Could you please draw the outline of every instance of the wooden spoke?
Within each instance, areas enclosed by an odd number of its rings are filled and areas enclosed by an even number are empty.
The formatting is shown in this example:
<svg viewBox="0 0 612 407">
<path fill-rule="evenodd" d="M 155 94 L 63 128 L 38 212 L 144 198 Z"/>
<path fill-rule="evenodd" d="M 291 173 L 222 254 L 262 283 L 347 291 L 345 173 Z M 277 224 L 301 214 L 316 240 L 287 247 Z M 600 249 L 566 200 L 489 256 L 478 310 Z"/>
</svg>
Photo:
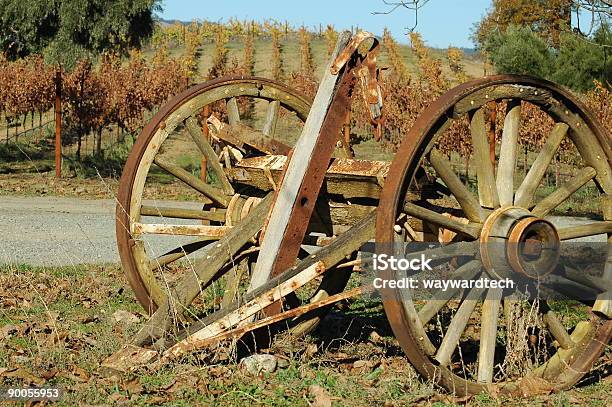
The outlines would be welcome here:
<svg viewBox="0 0 612 407">
<path fill-rule="evenodd" d="M 462 290 L 459 288 L 449 288 L 449 289 L 432 294 L 433 299 L 429 300 L 420 310 L 418 314 L 422 325 L 423 326 L 427 325 L 436 314 L 455 296 Z M 476 277 L 481 268 L 481 262 L 477 260 L 473 260 L 457 269 L 453 274 L 454 280 L 470 280 Z"/>
<path fill-rule="evenodd" d="M 223 226 L 189 225 L 176 225 L 154 224 L 132 223 L 132 234 L 136 235 L 149 234 L 166 235 L 189 236 L 196 236 L 220 239 L 233 227 Z"/>
<path fill-rule="evenodd" d="M 249 264 L 249 259 L 245 257 L 242 261 L 233 267 L 226 277 L 226 281 L 225 290 L 223 297 L 221 308 L 224 309 L 234 302 L 238 297 L 239 290 L 242 277 L 248 272 Z"/>
<path fill-rule="evenodd" d="M 161 268 L 185 257 L 207 246 L 218 239 L 214 238 L 208 238 L 210 239 L 199 240 L 179 247 L 165 254 L 154 259 L 150 260 L 150 265 L 151 269 L 155 270 Z"/>
<path fill-rule="evenodd" d="M 595 222 L 587 224 L 574 226 L 563 228 L 558 229 L 559 236 L 561 240 L 567 240 L 598 235 L 612 233 L 612 221 L 604 221 L 600 222 Z"/>
<path fill-rule="evenodd" d="M 513 101 L 508 103 L 508 110 L 505 119 L 501 144 L 500 155 L 497 173 L 497 180 L 496 182 L 500 205 L 504 206 L 513 204 L 514 176 L 516 168 L 518 141 L 521 117 L 521 101 Z"/>
<path fill-rule="evenodd" d="M 140 212 L 141 216 L 146 216 L 170 218 L 181 219 L 185 219 L 204 220 L 221 222 L 225 221 L 226 213 L 225 215 L 225 210 L 211 211 L 195 210 L 191 209 L 148 206 L 142 206 Z"/>
<path fill-rule="evenodd" d="M 221 166 L 219 158 L 215 153 L 211 145 L 205 137 L 196 120 L 193 116 L 187 119 L 185 124 L 188 131 L 196 145 L 205 158 L 207 163 L 213 171 L 222 186 L 224 192 L 228 195 L 234 195 L 234 190 L 226 174 Z"/>
<path fill-rule="evenodd" d="M 484 289 L 480 288 L 475 288 L 470 291 L 454 316 L 451 322 L 435 357 L 435 359 L 443 366 L 447 366 L 451 361 L 452 356 L 458 344 L 460 338 L 466 327 L 470 317 L 483 293 L 484 293 Z"/>
<path fill-rule="evenodd" d="M 159 285 L 155 283 L 156 279 L 153 272 L 154 268 L 149 266 L 147 259 L 145 248 L 145 244 L 142 240 L 134 239 L 134 257 L 141 267 L 142 272 L 141 276 L 148 290 L 153 301 L 158 304 L 165 299 L 165 295 Z"/>
<path fill-rule="evenodd" d="M 154 158 L 154 163 L 164 170 L 177 178 L 212 200 L 214 202 L 225 208 L 229 203 L 230 198 L 226 196 L 223 192 L 197 178 L 179 166 L 171 163 L 158 156 Z"/>
<path fill-rule="evenodd" d="M 528 173 L 518 189 L 515 196 L 515 205 L 522 207 L 531 207 L 535 191 L 540 184 L 553 158 L 557 152 L 563 139 L 566 135 L 569 128 L 567 124 L 563 123 L 557 123 L 553 129 L 541 151 L 532 165 Z"/>
<path fill-rule="evenodd" d="M 467 236 L 476 239 L 479 237 L 482 225 L 478 224 L 464 224 L 436 212 L 408 202 L 404 206 L 404 212 L 409 215 L 424 221 L 429 222 L 441 227 Z"/>
<path fill-rule="evenodd" d="M 490 148 L 485 123 L 485 119 L 484 110 L 481 108 L 472 114 L 470 127 L 475 160 L 477 168 L 478 189 L 480 205 L 487 208 L 495 208 L 499 207 L 499 201 L 495 179 L 494 168 L 490 158 Z"/>
<path fill-rule="evenodd" d="M 226 101 L 227 108 L 228 120 L 230 125 L 234 125 L 239 124 L 241 120 L 237 100 L 234 96 Z"/>
<path fill-rule="evenodd" d="M 437 173 L 454 196 L 465 213 L 466 217 L 473 222 L 484 222 L 484 216 L 482 213 L 482 209 L 477 200 L 458 177 L 453 170 L 450 162 L 444 158 L 435 148 L 429 155 L 429 161 Z"/>
<path fill-rule="evenodd" d="M 535 216 L 544 217 L 566 200 L 579 189 L 596 176 L 596 170 L 591 167 L 586 167 L 581 170 L 578 173 L 574 178 L 544 199 L 536 205 L 532 212 Z"/>
<path fill-rule="evenodd" d="M 543 319 L 547 326 L 551 334 L 557 341 L 561 347 L 565 349 L 569 349 L 575 346 L 575 344 L 572 340 L 566 329 L 555 313 L 551 310 L 548 310 L 544 315 Z"/>
<path fill-rule="evenodd" d="M 484 383 L 491 383 L 493 378 L 495 347 L 496 347 L 498 316 L 503 290 L 499 289 L 490 289 L 484 302 L 482 308 L 481 328 L 480 337 L 480 350 L 478 358 L 478 381 Z"/>
<path fill-rule="evenodd" d="M 565 267 L 565 277 L 570 280 L 596 290 L 599 292 L 603 292 L 612 291 L 612 281 L 608 280 L 608 279 L 591 275 L 591 274 L 568 267 Z"/>
<path fill-rule="evenodd" d="M 274 101 L 269 102 L 266 115 L 264 126 L 262 131 L 265 135 L 269 136 L 273 136 L 275 133 L 277 125 L 280 109 L 280 101 Z"/>
</svg>

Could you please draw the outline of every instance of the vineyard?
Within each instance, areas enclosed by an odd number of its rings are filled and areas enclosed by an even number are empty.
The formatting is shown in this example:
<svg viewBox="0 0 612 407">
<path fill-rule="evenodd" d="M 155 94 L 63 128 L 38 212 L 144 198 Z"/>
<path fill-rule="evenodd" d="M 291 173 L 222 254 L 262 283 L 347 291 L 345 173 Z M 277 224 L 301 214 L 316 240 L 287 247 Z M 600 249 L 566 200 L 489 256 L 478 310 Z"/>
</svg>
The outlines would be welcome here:
<svg viewBox="0 0 612 407">
<path fill-rule="evenodd" d="M 126 60 L 112 54 L 105 54 L 96 61 L 82 60 L 71 70 L 60 72 L 62 78 L 63 154 L 79 162 L 85 154 L 104 158 L 104 150 L 112 151 L 137 135 L 162 103 L 197 82 L 233 74 L 265 76 L 285 81 L 311 98 L 317 87 L 317 78 L 323 61 L 333 48 L 338 33 L 330 26 L 313 31 L 271 21 L 260 23 L 231 20 L 228 24 L 204 23 L 158 25 L 148 49 L 143 52 L 134 50 Z M 385 31 L 383 38 L 384 51 L 381 59 L 391 68 L 383 74 L 387 109 L 383 144 L 392 152 L 423 109 L 452 86 L 480 74 L 473 61 L 466 59 L 461 50 L 450 47 L 443 56 L 439 50 L 428 50 L 418 33 L 411 33 L 409 50 Z M 51 124 L 51 113 L 56 94 L 58 67 L 46 65 L 41 56 L 31 56 L 14 62 L 0 61 L 0 117 L 5 131 L 0 130 L 0 139 L 7 143 L 36 142 L 45 137 L 44 126 Z M 528 118 L 520 134 L 526 161 L 529 151 L 539 150 L 543 136 L 551 130 L 552 124 L 534 108 L 526 107 Z M 611 95 L 603 84 L 596 83 L 595 89 L 582 97 L 604 123 L 612 121 Z M 465 172 L 469 172 L 470 143 L 464 142 L 470 133 L 466 124 L 453 127 L 453 137 L 447 137 L 440 147 L 445 153 L 458 152 L 464 158 Z M 351 126 L 358 142 L 370 132 L 369 122 L 360 103 L 354 103 Z M 503 105 L 489 106 L 488 120 L 491 139 L 500 140 L 496 130 L 501 127 L 505 109 Z M 571 162 L 571 155 L 562 148 L 557 159 Z M 267 66 L 257 60 L 262 58 L 269 59 Z"/>
</svg>

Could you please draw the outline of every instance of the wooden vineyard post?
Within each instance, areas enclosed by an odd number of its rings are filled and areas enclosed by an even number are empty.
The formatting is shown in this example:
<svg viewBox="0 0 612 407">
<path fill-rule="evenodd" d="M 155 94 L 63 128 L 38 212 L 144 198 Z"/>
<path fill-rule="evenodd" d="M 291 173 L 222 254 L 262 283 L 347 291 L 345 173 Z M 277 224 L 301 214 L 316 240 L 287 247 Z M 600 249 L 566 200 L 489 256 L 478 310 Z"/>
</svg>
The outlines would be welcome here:
<svg viewBox="0 0 612 407">
<path fill-rule="evenodd" d="M 55 83 L 56 87 L 55 110 L 55 156 L 56 178 L 61 178 L 61 128 L 62 124 L 61 105 L 62 78 L 60 69 L 58 69 L 56 73 Z"/>
</svg>

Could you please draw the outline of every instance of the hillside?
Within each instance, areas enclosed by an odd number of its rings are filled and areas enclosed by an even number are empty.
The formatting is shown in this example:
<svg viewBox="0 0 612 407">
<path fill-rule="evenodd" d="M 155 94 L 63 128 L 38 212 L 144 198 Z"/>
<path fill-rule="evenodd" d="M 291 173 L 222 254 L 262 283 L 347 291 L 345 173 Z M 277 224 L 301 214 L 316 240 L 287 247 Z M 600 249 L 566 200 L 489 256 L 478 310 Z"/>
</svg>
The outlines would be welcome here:
<svg viewBox="0 0 612 407">
<path fill-rule="evenodd" d="M 255 70 L 257 76 L 269 77 L 271 72 L 272 50 L 272 42 L 268 39 L 257 39 L 255 49 Z M 283 47 L 283 68 L 286 73 L 299 70 L 300 48 L 298 38 L 290 37 L 282 41 Z M 323 67 L 327 59 L 327 47 L 324 39 L 316 38 L 311 43 L 314 61 L 317 68 L 315 76 L 321 77 Z M 212 64 L 212 56 L 214 52 L 214 43 L 207 43 L 199 47 L 199 77 L 204 79 Z M 470 56 L 464 55 L 463 62 L 467 74 L 473 77 L 479 77 L 483 75 L 483 61 L 476 56 Z M 400 49 L 411 73 L 417 73 L 416 58 L 409 45 L 400 44 Z M 230 41 L 227 45 L 229 52 L 229 61 L 237 60 L 240 64 L 243 57 L 243 43 L 238 41 Z M 446 75 L 452 80 L 445 49 L 430 49 L 431 55 L 442 61 L 443 69 Z M 387 62 L 387 55 L 383 46 L 381 52 L 378 65 L 385 66 Z M 173 47 L 170 52 L 172 56 L 178 56 L 184 52 L 184 47 Z M 150 56 L 155 52 L 149 49 L 144 54 Z"/>
</svg>

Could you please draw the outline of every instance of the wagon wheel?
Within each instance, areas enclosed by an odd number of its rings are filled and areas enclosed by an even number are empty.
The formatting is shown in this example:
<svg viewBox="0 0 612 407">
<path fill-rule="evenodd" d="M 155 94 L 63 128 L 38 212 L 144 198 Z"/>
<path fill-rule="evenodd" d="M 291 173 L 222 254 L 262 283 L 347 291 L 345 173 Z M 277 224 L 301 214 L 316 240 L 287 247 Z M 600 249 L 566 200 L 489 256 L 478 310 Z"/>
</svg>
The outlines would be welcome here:
<svg viewBox="0 0 612 407">
<path fill-rule="evenodd" d="M 473 81 L 453 89 L 426 109 L 406 136 L 391 167 L 379 206 L 377 222 L 377 244 L 409 240 L 427 240 L 427 233 L 414 232 L 413 224 L 434 225 L 467 247 L 483 249 L 474 261 L 452 265 L 452 275 L 475 280 L 479 275 L 494 279 L 498 275 L 495 254 L 489 253 L 487 241 L 502 241 L 510 265 L 509 276 L 521 271 L 522 255 L 513 258 L 512 246 L 533 238 L 538 245 L 554 244 L 576 238 L 600 239 L 605 243 L 612 235 L 612 183 L 610 135 L 570 93 L 548 82 L 520 76 L 496 76 Z M 559 264 L 555 274 L 576 289 L 562 294 L 570 301 L 505 297 L 500 290 L 447 291 L 424 301 L 411 300 L 417 292 L 397 289 L 383 293 L 384 308 L 394 332 L 407 356 L 420 373 L 458 394 L 477 394 L 483 391 L 528 393 L 544 390 L 561 390 L 572 386 L 587 373 L 609 343 L 612 333 L 609 290 L 612 270 L 604 257 L 597 282 L 582 278 Z M 462 121 L 469 125 L 477 177 L 476 194 L 468 189 L 448 158 L 436 148 L 449 132 L 449 126 Z M 552 132 L 542 135 L 542 147 L 523 177 L 517 163 L 521 110 L 536 108 L 551 119 Z M 541 186 L 541 181 L 563 141 L 581 157 L 570 168 L 571 177 L 552 191 Z M 485 104 L 491 101 L 507 105 L 496 169 L 491 159 L 484 112 Z M 589 198 L 596 208 L 588 208 L 591 221 L 572 227 L 561 216 L 575 195 L 587 188 L 598 196 Z M 421 199 L 413 194 L 419 189 L 414 180 L 418 168 L 425 169 L 447 187 L 448 196 L 437 200 Z M 587 302 L 576 290 L 591 290 L 593 297 Z M 395 272 L 388 272 L 387 278 L 399 277 Z M 380 250 L 388 253 L 391 249 L 383 245 Z M 520 316 L 531 309 L 534 314 Z M 555 213 L 562 204 L 565 208 Z"/>
<path fill-rule="evenodd" d="M 310 109 L 310 103 L 298 93 L 276 82 L 258 78 L 220 78 L 191 88 L 167 103 L 145 128 L 133 148 L 122 176 L 117 208 L 116 234 L 123 267 L 138 300 L 150 314 L 165 301 L 167 291 L 180 276 L 190 272 L 196 263 L 206 265 L 210 248 L 232 228 L 239 228 L 268 192 L 241 185 L 227 175 L 227 169 L 240 157 L 287 153 L 286 143 L 297 137 Z M 250 266 L 257 254 L 256 240 L 252 240 L 211 273 L 209 281 L 199 281 L 203 288 L 196 303 L 210 311 L 230 304 L 248 284 Z M 319 287 L 310 287 L 301 293 L 303 301 L 315 291 L 317 299 L 342 291 L 351 273 L 337 273 L 335 278 L 323 279 Z M 210 171 L 207 182 L 202 181 L 197 172 L 203 155 Z M 159 182 L 169 179 L 181 186 L 170 195 Z M 210 123 L 211 137 L 208 142 L 203 136 L 202 125 Z M 308 324 L 301 324 L 302 331 L 314 327 L 319 320 L 315 318 Z M 229 269 L 224 278 L 219 276 Z"/>
</svg>

